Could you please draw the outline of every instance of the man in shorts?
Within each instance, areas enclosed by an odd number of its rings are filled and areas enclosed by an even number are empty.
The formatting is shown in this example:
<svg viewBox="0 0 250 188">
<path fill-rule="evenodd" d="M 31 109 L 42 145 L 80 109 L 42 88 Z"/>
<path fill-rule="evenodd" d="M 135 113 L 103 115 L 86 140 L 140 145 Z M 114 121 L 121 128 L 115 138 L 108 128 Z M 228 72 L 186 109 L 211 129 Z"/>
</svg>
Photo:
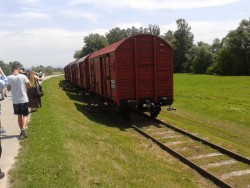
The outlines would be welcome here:
<svg viewBox="0 0 250 188">
<path fill-rule="evenodd" d="M 12 64 L 12 75 L 11 75 L 7 77 L 8 81 L 7 90 L 11 91 L 12 97 L 13 102 L 14 114 L 18 115 L 18 124 L 20 128 L 21 132 L 21 139 L 27 138 L 26 127 L 27 129 L 28 117 L 29 113 L 28 104 L 29 100 L 28 99 L 27 92 L 27 88 L 31 88 L 31 85 L 27 77 L 23 74 L 19 74 L 20 68 L 20 64 L 16 62 Z"/>
</svg>

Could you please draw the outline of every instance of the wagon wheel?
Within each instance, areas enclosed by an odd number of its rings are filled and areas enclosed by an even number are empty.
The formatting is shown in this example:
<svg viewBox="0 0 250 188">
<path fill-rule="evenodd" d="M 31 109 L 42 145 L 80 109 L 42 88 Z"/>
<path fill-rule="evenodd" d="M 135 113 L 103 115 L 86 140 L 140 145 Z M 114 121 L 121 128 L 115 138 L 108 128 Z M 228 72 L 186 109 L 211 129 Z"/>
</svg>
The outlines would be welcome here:
<svg viewBox="0 0 250 188">
<path fill-rule="evenodd" d="M 125 121 L 129 121 L 130 119 L 130 115 L 128 111 L 126 110 L 119 110 L 119 113 Z"/>
<path fill-rule="evenodd" d="M 150 108 L 150 115 L 152 118 L 156 118 L 160 112 L 161 111 L 161 107 L 159 106 L 155 106 L 152 108 Z"/>
<path fill-rule="evenodd" d="M 91 112 L 91 110 L 92 112 L 95 105 L 94 101 L 90 99 L 89 99 L 86 106 L 85 107 L 86 110 Z"/>
<path fill-rule="evenodd" d="M 156 118 L 158 116 L 159 112 L 157 111 L 150 111 L 150 115 L 152 118 Z"/>
</svg>

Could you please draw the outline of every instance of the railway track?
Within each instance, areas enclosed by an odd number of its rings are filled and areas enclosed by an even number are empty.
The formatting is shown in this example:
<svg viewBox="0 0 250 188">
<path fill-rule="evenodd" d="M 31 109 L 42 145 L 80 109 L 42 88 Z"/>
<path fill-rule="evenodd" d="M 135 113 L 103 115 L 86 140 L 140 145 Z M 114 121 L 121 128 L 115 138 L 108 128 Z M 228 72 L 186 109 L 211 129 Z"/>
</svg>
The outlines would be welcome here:
<svg viewBox="0 0 250 188">
<path fill-rule="evenodd" d="M 220 187 L 239 187 L 250 188 L 250 159 L 233 152 L 203 139 L 198 137 L 195 135 L 187 132 L 171 125 L 160 120 L 151 118 L 145 114 L 143 114 L 144 117 L 140 116 L 135 116 L 131 122 L 130 121 L 131 126 L 144 136 L 150 139 L 154 142 L 161 148 L 180 160 L 181 161 L 189 166 L 194 169 L 204 177 L 209 179 L 213 182 Z M 145 122 L 145 116 L 148 120 Z"/>
</svg>

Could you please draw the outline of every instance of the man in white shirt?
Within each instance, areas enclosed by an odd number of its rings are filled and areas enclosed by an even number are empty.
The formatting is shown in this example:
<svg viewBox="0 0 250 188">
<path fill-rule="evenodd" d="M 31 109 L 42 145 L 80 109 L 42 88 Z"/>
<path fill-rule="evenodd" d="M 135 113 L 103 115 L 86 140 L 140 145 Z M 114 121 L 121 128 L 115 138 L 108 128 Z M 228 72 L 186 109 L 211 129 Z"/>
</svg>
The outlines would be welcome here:
<svg viewBox="0 0 250 188">
<path fill-rule="evenodd" d="M 8 81 L 7 90 L 11 91 L 13 103 L 14 114 L 18 115 L 18 124 L 21 130 L 21 139 L 26 138 L 27 136 L 26 129 L 27 127 L 29 111 L 28 106 L 28 102 L 29 102 L 27 94 L 27 88 L 31 88 L 31 85 L 27 77 L 23 74 L 19 74 L 20 68 L 20 64 L 18 63 L 13 63 L 12 68 L 12 75 L 11 75 L 7 77 Z"/>
</svg>

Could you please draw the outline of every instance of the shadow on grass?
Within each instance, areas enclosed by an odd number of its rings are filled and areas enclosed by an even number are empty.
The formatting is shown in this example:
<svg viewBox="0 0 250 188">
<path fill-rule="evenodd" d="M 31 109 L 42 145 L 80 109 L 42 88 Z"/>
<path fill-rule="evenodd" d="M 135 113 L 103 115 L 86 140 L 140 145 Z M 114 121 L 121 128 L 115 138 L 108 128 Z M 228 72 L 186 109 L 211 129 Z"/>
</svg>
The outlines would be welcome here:
<svg viewBox="0 0 250 188">
<path fill-rule="evenodd" d="M 89 119 L 92 121 L 97 123 L 103 125 L 111 127 L 117 127 L 122 130 L 124 131 L 128 128 L 131 128 L 125 120 L 118 113 L 118 109 L 114 106 L 107 106 L 100 102 L 100 99 L 92 95 L 86 95 L 86 91 L 80 88 L 78 88 L 72 84 L 68 81 L 64 80 L 60 80 L 59 86 L 63 89 L 70 100 L 75 101 L 74 103 L 76 107 L 76 109 Z"/>
</svg>

